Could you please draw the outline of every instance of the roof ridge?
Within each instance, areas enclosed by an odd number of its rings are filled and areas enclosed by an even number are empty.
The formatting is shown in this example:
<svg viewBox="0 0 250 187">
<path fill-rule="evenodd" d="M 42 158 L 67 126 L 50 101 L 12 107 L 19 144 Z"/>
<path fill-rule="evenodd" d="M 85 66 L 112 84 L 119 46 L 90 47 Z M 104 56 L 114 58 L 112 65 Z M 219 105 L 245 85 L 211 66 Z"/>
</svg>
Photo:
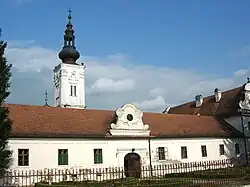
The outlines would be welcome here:
<svg viewBox="0 0 250 187">
<path fill-rule="evenodd" d="M 180 107 L 185 105 L 194 103 L 195 101 L 194 100 L 192 101 L 186 102 L 182 104 L 174 106 L 175 107 L 171 107 L 172 109 L 175 108 Z M 228 90 L 222 91 L 222 94 L 224 94 L 231 91 L 236 90 L 242 87 L 243 86 L 238 86 L 240 87 L 233 88 Z M 203 97 L 204 100 L 210 98 L 210 97 L 214 97 L 214 95 L 212 94 L 210 95 L 209 95 L 205 97 Z"/>
</svg>

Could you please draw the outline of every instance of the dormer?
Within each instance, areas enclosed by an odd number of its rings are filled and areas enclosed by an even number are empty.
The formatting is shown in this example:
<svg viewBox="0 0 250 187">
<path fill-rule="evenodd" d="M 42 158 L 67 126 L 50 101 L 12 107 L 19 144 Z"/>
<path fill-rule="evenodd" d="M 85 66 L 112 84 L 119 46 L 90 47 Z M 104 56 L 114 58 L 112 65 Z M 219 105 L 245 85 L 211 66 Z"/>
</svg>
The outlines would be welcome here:
<svg viewBox="0 0 250 187">
<path fill-rule="evenodd" d="M 243 85 L 243 89 L 244 99 L 239 102 L 239 105 L 241 109 L 246 110 L 250 110 L 250 80 L 249 77 L 247 83 Z"/>
<path fill-rule="evenodd" d="M 214 92 L 215 102 L 217 103 L 221 100 L 222 96 L 222 92 L 219 88 L 215 88 Z"/>
<path fill-rule="evenodd" d="M 196 108 L 198 108 L 202 106 L 203 102 L 203 96 L 201 95 L 196 95 L 195 98 L 195 102 Z"/>
</svg>

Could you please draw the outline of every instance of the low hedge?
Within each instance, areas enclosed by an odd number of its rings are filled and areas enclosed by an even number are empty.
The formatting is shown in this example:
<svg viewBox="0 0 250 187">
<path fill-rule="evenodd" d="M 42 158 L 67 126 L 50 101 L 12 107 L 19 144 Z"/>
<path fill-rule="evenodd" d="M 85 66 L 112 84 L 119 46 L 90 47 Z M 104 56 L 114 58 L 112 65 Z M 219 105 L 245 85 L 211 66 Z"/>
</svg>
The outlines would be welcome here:
<svg viewBox="0 0 250 187">
<path fill-rule="evenodd" d="M 219 169 L 207 170 L 190 172 L 180 173 L 173 173 L 167 174 L 166 173 L 165 178 L 190 178 L 209 179 L 220 179 L 239 178 L 249 176 L 250 178 L 250 173 L 248 168 L 240 167 L 242 168 L 235 168 Z"/>
</svg>

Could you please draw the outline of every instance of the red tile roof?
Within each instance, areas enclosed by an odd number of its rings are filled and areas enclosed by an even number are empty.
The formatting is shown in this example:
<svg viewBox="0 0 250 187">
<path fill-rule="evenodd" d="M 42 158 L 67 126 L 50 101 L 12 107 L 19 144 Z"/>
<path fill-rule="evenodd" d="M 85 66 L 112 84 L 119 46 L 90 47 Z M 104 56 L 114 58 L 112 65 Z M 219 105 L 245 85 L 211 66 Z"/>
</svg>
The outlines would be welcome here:
<svg viewBox="0 0 250 187">
<path fill-rule="evenodd" d="M 195 102 L 195 101 L 190 102 L 182 104 L 172 108 L 169 110 L 169 114 L 181 114 L 196 115 L 198 114 L 208 116 L 226 116 L 224 117 L 238 115 L 237 109 L 239 108 L 239 101 L 241 100 L 242 96 L 242 92 L 243 86 L 226 91 L 222 92 L 222 96 L 221 100 L 217 103 L 216 104 L 215 99 L 214 95 L 213 95 L 203 98 L 203 103 L 201 107 L 197 108 L 196 109 Z"/>
<path fill-rule="evenodd" d="M 105 137 L 109 131 L 110 124 L 115 121 L 116 116 L 114 111 L 106 110 L 82 109 L 59 108 L 55 107 L 8 104 L 11 119 L 13 120 L 13 124 L 12 137 L 21 137 L 63 137 L 77 137 L 92 136 Z M 151 135 L 154 136 L 177 137 L 225 136 L 225 137 L 232 136 L 241 136 L 242 134 L 224 122 L 220 121 L 214 117 L 210 116 L 184 115 L 153 113 L 145 113 L 143 115 L 143 123 L 150 125 Z"/>
</svg>

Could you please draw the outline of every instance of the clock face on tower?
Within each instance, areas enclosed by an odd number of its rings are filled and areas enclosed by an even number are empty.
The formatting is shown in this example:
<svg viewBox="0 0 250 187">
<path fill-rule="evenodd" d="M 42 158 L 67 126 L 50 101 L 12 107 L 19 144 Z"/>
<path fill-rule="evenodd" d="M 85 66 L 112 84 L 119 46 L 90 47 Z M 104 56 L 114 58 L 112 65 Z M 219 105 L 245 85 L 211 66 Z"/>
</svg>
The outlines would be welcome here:
<svg viewBox="0 0 250 187">
<path fill-rule="evenodd" d="M 77 80 L 78 82 L 77 75 L 76 71 L 72 71 L 69 76 L 69 80 L 75 82 L 77 82 Z"/>
</svg>

